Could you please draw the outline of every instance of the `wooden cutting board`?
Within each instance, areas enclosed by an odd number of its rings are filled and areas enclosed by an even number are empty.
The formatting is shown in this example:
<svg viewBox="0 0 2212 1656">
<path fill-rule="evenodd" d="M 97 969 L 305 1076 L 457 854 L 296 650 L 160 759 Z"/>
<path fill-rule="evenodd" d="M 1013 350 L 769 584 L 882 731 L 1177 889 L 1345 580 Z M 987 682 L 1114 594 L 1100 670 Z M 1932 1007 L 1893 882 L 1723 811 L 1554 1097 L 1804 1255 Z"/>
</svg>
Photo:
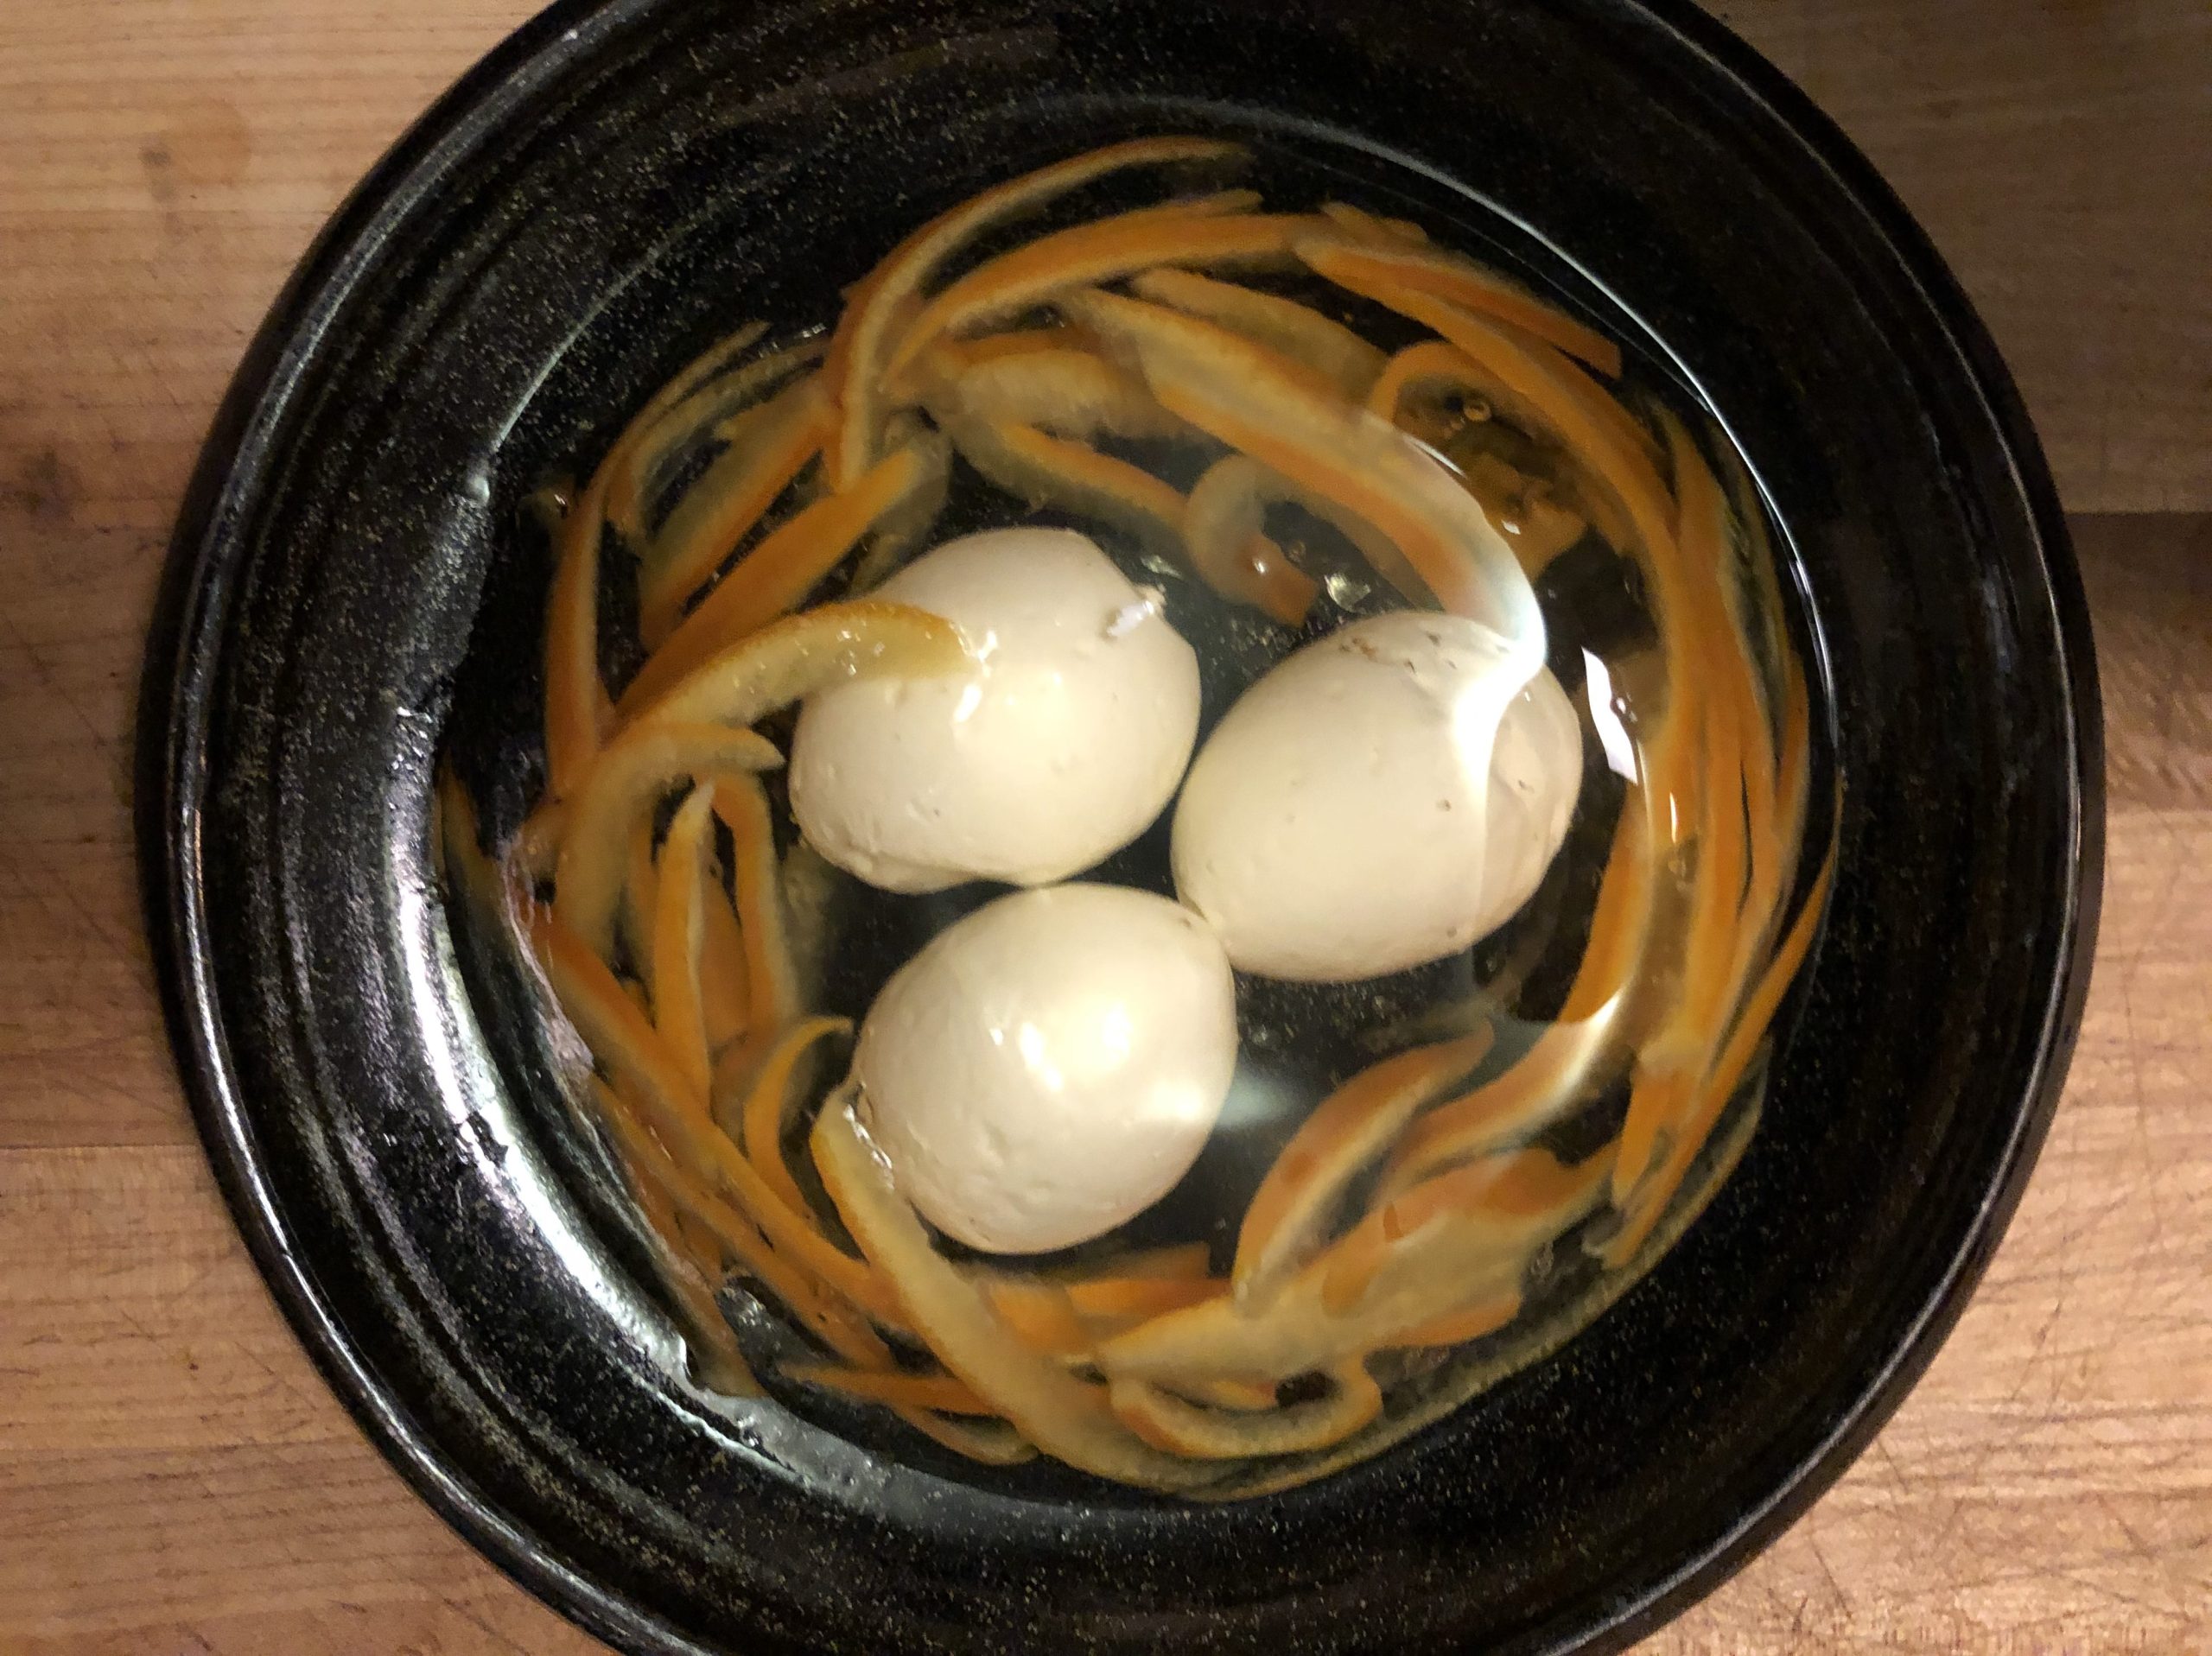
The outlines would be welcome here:
<svg viewBox="0 0 2212 1656">
<path fill-rule="evenodd" d="M 214 400 L 283 275 L 343 192 L 412 115 L 529 9 L 511 0 L 0 0 L 0 1616 L 4 1654 L 580 1652 L 598 1648 L 484 1564 L 400 1484 L 327 1394 L 272 1307 L 212 1185 L 169 1065 L 135 903 L 129 812 L 130 703 L 163 537 Z M 2110 861 L 2100 963 L 2070 1087 L 2037 1177 L 1986 1284 L 1924 1382 L 1858 1467 L 1774 1550 L 1646 1648 L 1669 1656 L 1859 1652 L 2212 1652 L 2212 8 L 2192 0 L 1733 0 L 1720 11 L 1802 80 L 1883 166 L 1956 265 L 2017 368 L 2076 518 L 2097 622 L 2111 730 Z"/>
</svg>

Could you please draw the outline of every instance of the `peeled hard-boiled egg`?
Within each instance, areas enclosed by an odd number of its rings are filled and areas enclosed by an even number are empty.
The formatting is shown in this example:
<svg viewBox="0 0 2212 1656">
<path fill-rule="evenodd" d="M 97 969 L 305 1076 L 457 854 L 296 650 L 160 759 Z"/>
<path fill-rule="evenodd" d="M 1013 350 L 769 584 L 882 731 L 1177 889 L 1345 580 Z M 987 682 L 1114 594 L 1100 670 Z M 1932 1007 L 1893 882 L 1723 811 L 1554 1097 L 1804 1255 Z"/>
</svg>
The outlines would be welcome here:
<svg viewBox="0 0 2212 1656">
<path fill-rule="evenodd" d="M 929 611 L 958 625 L 977 660 L 967 672 L 925 679 L 878 676 L 844 683 L 810 698 L 798 721 L 791 758 L 791 804 L 800 829 L 827 860 L 877 886 L 900 893 L 938 891 L 976 878 L 1042 885 L 1090 867 L 1139 835 L 1164 809 L 1188 762 L 1197 727 L 1200 689 L 1195 653 L 1166 620 L 1158 593 L 1134 586 L 1089 538 L 1067 530 L 1016 529 L 969 536 L 934 549 L 884 583 L 877 596 Z"/>
<path fill-rule="evenodd" d="M 861 1122 L 892 1166 L 899 1188 L 928 1221 L 959 1241 L 993 1253 L 1040 1253 L 1075 1245 L 1122 1225 L 1165 1195 L 1192 1165 L 1221 1113 L 1235 1065 L 1238 1042 L 1232 974 L 1219 942 L 1195 914 L 1166 898 L 1127 888 L 1078 883 L 1012 894 L 988 904 L 941 932 L 891 979 L 865 1017 L 851 1072 Z"/>
<path fill-rule="evenodd" d="M 1251 687 L 1227 714 L 1192 766 L 1173 827 L 1173 862 L 1179 896 L 1216 930 L 1237 969 L 1305 982 L 1354 980 L 1405 969 L 1459 951 L 1498 927 L 1533 894 L 1564 839 L 1581 784 L 1581 734 L 1576 712 L 1548 670 L 1529 678 L 1496 635 L 1477 623 L 1433 612 L 1397 612 L 1351 624 L 1293 655 Z"/>
</svg>

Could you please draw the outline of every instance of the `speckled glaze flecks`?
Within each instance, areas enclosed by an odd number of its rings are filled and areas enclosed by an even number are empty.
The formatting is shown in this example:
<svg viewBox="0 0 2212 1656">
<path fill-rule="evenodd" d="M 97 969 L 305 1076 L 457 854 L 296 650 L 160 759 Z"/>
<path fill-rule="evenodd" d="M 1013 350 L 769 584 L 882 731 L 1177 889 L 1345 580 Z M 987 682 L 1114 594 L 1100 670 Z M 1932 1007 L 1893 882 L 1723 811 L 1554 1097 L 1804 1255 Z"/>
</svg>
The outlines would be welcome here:
<svg viewBox="0 0 2212 1656">
<path fill-rule="evenodd" d="M 240 1228 L 331 1382 L 423 1494 L 504 1567 L 613 1643 L 632 1651 L 1599 1651 L 1616 1648 L 1713 1585 L 1802 1507 L 1868 1440 L 1948 1329 L 2009 1216 L 2056 1096 L 2084 991 L 2101 860 L 2101 742 L 2084 609 L 2042 459 L 2000 364 L 1940 263 L 1866 164 L 1790 86 L 1685 3 L 1437 0 L 760 0 L 744 5 L 556 4 L 467 78 L 377 169 L 306 260 L 243 365 L 184 508 L 145 681 L 140 803 L 148 908 L 182 1066 Z M 516 501 L 550 466 L 594 450 L 628 408 L 721 324 L 805 319 L 920 216 L 1017 168 L 1135 131 L 1196 128 L 1272 135 L 1364 196 L 1481 225 L 1470 190 L 1573 262 L 1548 272 L 1637 313 L 1731 426 L 1794 538 L 1848 792 L 1833 914 L 1757 1141 L 1739 1174 L 1656 1273 L 1565 1350 L 1374 1462 L 1288 1495 L 1187 1509 L 1046 1475 L 1007 1483 L 868 1459 L 772 1405 L 714 1406 L 683 1386 L 606 1192 L 497 987 L 469 998 L 429 873 L 429 769 L 442 737 L 466 748 L 529 724 L 540 574 L 507 554 Z"/>
</svg>

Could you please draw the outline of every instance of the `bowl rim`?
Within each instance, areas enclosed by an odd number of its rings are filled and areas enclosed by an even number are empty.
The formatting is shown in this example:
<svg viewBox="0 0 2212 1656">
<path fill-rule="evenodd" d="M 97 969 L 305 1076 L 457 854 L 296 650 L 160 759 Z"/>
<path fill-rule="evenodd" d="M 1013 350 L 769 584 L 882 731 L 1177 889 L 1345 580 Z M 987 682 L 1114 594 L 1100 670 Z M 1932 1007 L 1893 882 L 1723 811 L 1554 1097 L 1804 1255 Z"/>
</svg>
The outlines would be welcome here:
<svg viewBox="0 0 2212 1656">
<path fill-rule="evenodd" d="M 139 689 L 134 807 L 143 906 L 172 1047 L 199 1133 L 232 1215 L 279 1307 L 336 1397 L 406 1482 L 482 1555 L 556 1611 L 620 1648 L 664 1656 L 706 1656 L 710 1646 L 569 1564 L 472 1482 L 400 1399 L 385 1389 L 294 1243 L 246 1110 L 213 979 L 209 924 L 193 824 L 208 782 L 207 741 L 213 672 L 241 549 L 236 532 L 267 473 L 333 319 L 448 168 L 498 135 L 533 95 L 667 0 L 556 0 L 497 43 L 418 117 L 354 187 L 315 237 L 270 306 L 222 398 L 182 499 L 156 597 Z M 2102 716 L 2088 610 L 2055 483 L 2018 388 L 1963 289 L 1901 199 L 1838 125 L 1777 67 L 1691 0 L 1612 0 L 1696 60 L 1699 69 L 1770 114 L 1866 218 L 1939 325 L 2000 443 L 2033 532 L 2058 650 L 2073 853 L 2033 1064 L 1991 1182 L 1965 1235 L 1895 1347 L 1817 1442 L 1775 1478 L 1764 1496 L 1707 1535 L 1669 1574 L 1609 1605 L 1604 1619 L 1547 1646 L 1548 1656 L 1616 1651 L 1655 1630 L 1740 1570 L 1834 1484 L 1896 1411 L 1955 1323 L 2007 1228 L 2056 1109 L 2082 1017 L 2100 920 L 2105 809 Z"/>
</svg>

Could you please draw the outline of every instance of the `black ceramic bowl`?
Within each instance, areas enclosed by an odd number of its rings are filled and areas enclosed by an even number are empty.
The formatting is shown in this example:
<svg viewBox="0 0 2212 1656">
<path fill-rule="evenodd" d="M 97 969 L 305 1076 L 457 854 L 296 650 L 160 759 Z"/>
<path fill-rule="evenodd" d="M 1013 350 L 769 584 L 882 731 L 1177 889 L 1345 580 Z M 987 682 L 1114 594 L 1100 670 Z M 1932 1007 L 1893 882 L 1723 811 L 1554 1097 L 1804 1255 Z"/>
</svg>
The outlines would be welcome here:
<svg viewBox="0 0 2212 1656">
<path fill-rule="evenodd" d="M 264 1271 L 333 1384 L 426 1498 L 516 1577 L 614 1643 L 633 1650 L 1566 1651 L 1614 1648 L 1711 1586 L 1804 1507 L 1867 1441 L 1949 1328 L 2012 1210 L 2057 1094 L 2084 987 L 2100 863 L 2099 726 L 2083 606 L 2043 460 L 2000 364 L 1936 257 L 1859 156 L 1778 75 L 1678 0 L 747 0 L 558 4 L 467 77 L 379 167 L 310 254 L 240 370 L 185 507 L 146 682 L 142 804 L 148 900 L 181 1057 L 211 1154 Z M 1738 1175 L 1656 1272 L 1567 1348 L 1373 1462 L 1289 1494 L 1197 1510 L 1082 1485 L 1009 1489 L 860 1455 L 772 1408 L 716 1412 L 682 1386 L 670 1342 L 529 1075 L 501 1057 L 497 1014 L 467 998 L 429 866 L 429 771 L 465 663 L 528 657 L 537 619 L 512 551 L 517 501 L 550 467 L 583 454 L 709 334 L 748 315 L 804 320 L 920 217 L 1014 171 L 1114 137 L 1166 129 L 1242 133 L 1342 180 L 1349 194 L 1457 225 L 1643 333 L 1640 348 L 1720 413 L 1789 532 L 1845 791 L 1840 881 L 1759 1133 Z M 533 686 L 477 674 L 473 716 L 524 725 Z"/>
</svg>

